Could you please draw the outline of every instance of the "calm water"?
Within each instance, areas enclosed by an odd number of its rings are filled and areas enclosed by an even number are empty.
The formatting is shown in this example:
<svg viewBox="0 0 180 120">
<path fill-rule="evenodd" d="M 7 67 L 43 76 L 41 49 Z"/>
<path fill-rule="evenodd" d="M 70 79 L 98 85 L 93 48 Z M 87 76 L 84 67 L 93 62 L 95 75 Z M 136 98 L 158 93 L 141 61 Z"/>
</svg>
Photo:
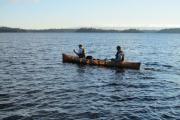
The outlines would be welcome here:
<svg viewBox="0 0 180 120">
<path fill-rule="evenodd" d="M 0 119 L 9 120 L 14 120 L 18 119 L 27 120 L 54 120 L 65 119 L 69 120 L 74 119 L 103 119 L 107 120 L 111 119 L 136 120 L 145 119 L 149 120 L 180 119 L 180 34 L 121 34 L 111 33 L 107 34 L 85 33 L 31 33 L 1 33 L 0 36 Z M 87 66 L 81 66 L 74 64 L 62 63 L 62 53 L 66 53 L 73 54 L 72 51 L 80 43 L 85 45 L 88 55 L 92 55 L 96 58 L 113 58 L 116 51 L 116 45 L 122 45 L 126 55 L 126 60 L 142 62 L 141 70 L 123 70 L 111 69 Z"/>
</svg>

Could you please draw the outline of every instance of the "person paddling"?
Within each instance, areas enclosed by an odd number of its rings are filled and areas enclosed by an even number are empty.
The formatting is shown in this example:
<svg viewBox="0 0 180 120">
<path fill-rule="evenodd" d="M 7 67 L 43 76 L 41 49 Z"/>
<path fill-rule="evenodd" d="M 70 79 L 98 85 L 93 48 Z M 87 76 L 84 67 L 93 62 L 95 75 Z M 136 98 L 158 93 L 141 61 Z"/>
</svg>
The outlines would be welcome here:
<svg viewBox="0 0 180 120">
<path fill-rule="evenodd" d="M 79 49 L 77 53 L 75 50 L 73 50 L 76 55 L 80 57 L 78 58 L 85 58 L 85 50 L 81 44 L 79 45 Z"/>
<path fill-rule="evenodd" d="M 119 45 L 118 47 L 117 45 L 117 52 L 115 56 L 115 60 L 116 62 L 120 62 L 124 61 L 124 53 Z"/>
</svg>

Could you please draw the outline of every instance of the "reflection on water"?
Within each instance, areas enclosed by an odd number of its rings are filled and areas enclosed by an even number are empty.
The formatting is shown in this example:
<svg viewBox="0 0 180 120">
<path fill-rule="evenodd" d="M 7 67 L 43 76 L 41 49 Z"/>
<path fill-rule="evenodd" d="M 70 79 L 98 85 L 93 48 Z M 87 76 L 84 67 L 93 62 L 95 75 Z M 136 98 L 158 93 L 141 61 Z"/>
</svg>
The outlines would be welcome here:
<svg viewBox="0 0 180 120">
<path fill-rule="evenodd" d="M 80 76 L 81 75 L 84 73 L 85 73 L 85 67 L 87 66 L 83 65 L 77 65 L 77 72 Z"/>
<path fill-rule="evenodd" d="M 121 74 L 122 76 L 125 71 L 125 69 L 116 69 L 117 76 L 119 73 L 123 73 Z"/>
<path fill-rule="evenodd" d="M 61 33 L 17 33 L 19 34 L 11 33 L 1 33 L 0 36 L 0 91 L 0 119 L 11 120 L 23 120 L 30 119 L 37 120 L 41 119 L 45 120 L 54 119 L 115 119 L 123 119 L 127 120 L 136 119 L 179 119 L 180 111 L 180 92 L 179 71 L 180 65 L 178 57 L 180 56 L 179 50 L 180 42 L 179 43 L 180 35 L 178 34 L 120 34 L 110 33 L 106 34 L 86 33 L 81 34 Z M 72 50 L 80 43 L 85 45 L 88 55 L 91 55 L 96 58 L 113 58 L 116 51 L 116 45 L 122 45 L 126 55 L 126 60 L 133 61 L 138 61 L 142 62 L 141 70 L 110 69 L 102 67 L 81 65 L 62 63 L 62 52 L 72 54 Z M 172 50 L 171 54 L 168 53 Z"/>
</svg>

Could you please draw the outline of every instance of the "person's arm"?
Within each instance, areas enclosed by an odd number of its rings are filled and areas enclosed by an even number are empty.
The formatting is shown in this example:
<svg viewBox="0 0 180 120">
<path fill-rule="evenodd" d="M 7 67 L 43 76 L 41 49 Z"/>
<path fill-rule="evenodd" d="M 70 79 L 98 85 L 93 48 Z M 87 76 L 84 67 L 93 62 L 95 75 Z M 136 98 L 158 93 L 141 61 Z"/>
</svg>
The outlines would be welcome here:
<svg viewBox="0 0 180 120">
<path fill-rule="evenodd" d="M 118 57 L 118 53 L 115 54 L 115 58 L 117 61 Z"/>
<path fill-rule="evenodd" d="M 73 51 L 74 53 L 79 56 L 79 55 L 74 49 Z"/>
<path fill-rule="evenodd" d="M 122 53 L 122 60 L 120 61 L 124 61 L 124 56 L 125 56 L 123 51 Z"/>
</svg>

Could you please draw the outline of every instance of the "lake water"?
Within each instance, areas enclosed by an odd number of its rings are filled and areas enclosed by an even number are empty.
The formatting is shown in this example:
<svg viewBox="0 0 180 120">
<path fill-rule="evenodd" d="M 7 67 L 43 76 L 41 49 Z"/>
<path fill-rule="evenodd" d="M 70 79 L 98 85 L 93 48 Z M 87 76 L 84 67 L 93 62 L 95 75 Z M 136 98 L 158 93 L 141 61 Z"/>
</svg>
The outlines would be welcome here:
<svg viewBox="0 0 180 120">
<path fill-rule="evenodd" d="M 86 120 L 90 119 L 119 120 L 151 120 L 180 119 L 180 34 L 149 34 L 111 33 L 1 33 L 0 36 L 0 119 L 9 120 L 51 120 L 68 119 L 66 120 L 81 119 Z M 125 60 L 143 63 L 140 70 L 124 70 L 110 69 L 93 66 L 81 66 L 74 64 L 62 63 L 62 53 L 73 54 L 72 50 L 77 48 L 79 43 L 83 44 L 86 48 L 87 54 L 97 58 L 105 59 L 106 58 L 113 58 L 115 54 L 117 45 L 121 45 L 125 53 Z"/>
</svg>

